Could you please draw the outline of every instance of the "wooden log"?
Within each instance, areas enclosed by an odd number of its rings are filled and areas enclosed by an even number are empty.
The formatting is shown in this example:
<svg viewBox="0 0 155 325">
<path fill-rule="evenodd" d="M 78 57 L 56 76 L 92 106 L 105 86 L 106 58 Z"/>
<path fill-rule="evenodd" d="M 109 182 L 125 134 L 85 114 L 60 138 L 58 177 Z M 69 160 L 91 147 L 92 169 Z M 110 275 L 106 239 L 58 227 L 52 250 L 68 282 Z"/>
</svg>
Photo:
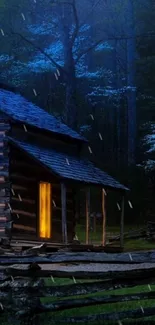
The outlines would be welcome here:
<svg viewBox="0 0 155 325">
<path fill-rule="evenodd" d="M 12 183 L 12 186 L 11 186 L 14 190 L 27 191 L 28 191 L 28 188 L 23 186 Z"/>
<path fill-rule="evenodd" d="M 86 244 L 89 244 L 89 238 L 90 222 L 90 189 L 87 189 L 86 192 Z"/>
<path fill-rule="evenodd" d="M 34 200 L 29 199 L 22 197 L 20 198 L 22 198 L 22 202 L 28 204 L 32 204 L 32 205 L 36 203 L 36 201 Z M 19 197 L 15 197 L 15 196 L 10 199 L 13 201 L 19 202 Z"/>
<path fill-rule="evenodd" d="M 94 322 L 97 324 L 98 322 L 109 321 L 117 321 L 117 322 L 124 319 L 134 319 L 152 316 L 154 316 L 155 312 L 155 307 L 153 307 L 143 308 L 143 311 L 140 307 L 137 309 L 124 311 L 118 312 L 114 312 L 90 315 L 82 316 L 76 317 L 78 316 L 67 317 L 59 318 L 61 317 L 56 317 L 54 320 L 56 324 L 61 324 L 66 323 L 64 324 L 78 323 L 78 324 L 82 322 L 83 323 Z"/>
<path fill-rule="evenodd" d="M 49 312 L 54 312 L 76 308 L 90 306 L 101 305 L 115 303 L 134 301 L 153 299 L 155 298 L 155 292 L 149 292 L 147 293 L 123 295 L 114 295 L 108 296 L 106 295 L 98 297 L 91 297 L 80 299 L 73 299 L 61 300 L 47 304 L 40 304 L 36 306 L 34 311 L 33 305 L 30 311 L 29 309 L 30 314 L 36 313 L 37 314 Z M 27 314 L 27 310 L 22 310 L 19 315 L 23 316 Z"/>
<path fill-rule="evenodd" d="M 4 182 L 2 182 L 4 181 L 0 182 L 0 190 L 7 188 L 10 188 L 11 184 L 10 182 L 5 182 L 5 179 Z"/>
<path fill-rule="evenodd" d="M 19 197 L 17 201 L 11 199 L 10 205 L 13 211 L 15 210 L 16 212 L 16 210 L 20 211 L 24 211 L 24 212 L 28 213 L 27 216 L 28 216 L 29 212 L 30 214 L 30 218 L 36 217 L 36 212 L 37 202 L 36 200 L 36 204 L 31 204 L 25 203 L 23 200 L 23 198 L 20 194 Z M 23 217 L 25 214 L 21 213 Z M 33 215 L 34 213 L 34 216 L 31 216 L 31 214 Z"/>
<path fill-rule="evenodd" d="M 110 276 L 111 280 L 122 279 L 130 280 L 139 278 L 143 279 L 147 278 L 149 282 L 151 277 L 155 279 L 155 268 L 151 267 L 153 268 L 145 269 L 132 270 L 120 271 L 103 272 L 91 271 L 72 271 L 48 270 L 41 270 L 35 273 L 36 278 L 37 277 L 48 277 L 52 275 L 53 276 L 61 278 L 70 278 L 74 277 L 78 279 L 89 279 L 87 278 L 94 279 L 106 279 Z M 11 267 L 7 269 L 6 270 L 7 274 L 9 274 L 19 276 L 31 277 L 31 272 L 27 269 L 22 270 L 21 268 L 20 270 L 17 268 Z"/>
<path fill-rule="evenodd" d="M 124 279 L 110 280 L 112 279 L 101 281 L 95 281 L 89 282 L 77 283 L 66 285 L 59 285 L 40 287 L 32 287 L 30 284 L 26 287 L 20 286 L 18 282 L 18 277 L 16 280 L 16 275 L 14 275 L 14 284 L 12 281 L 8 282 L 7 277 L 0 282 L 0 298 L 4 292 L 10 292 L 10 288 L 13 293 L 17 295 L 31 294 L 31 296 L 42 297 L 46 296 L 49 297 L 62 297 L 79 295 L 90 294 L 95 293 L 100 291 L 101 292 L 115 290 L 122 288 L 129 288 L 134 287 L 140 285 L 148 285 L 148 278 L 142 279 L 136 278 L 138 279 Z M 149 284 L 154 283 L 155 278 L 149 278 Z M 1 276 L 2 277 L 3 273 Z"/>
<path fill-rule="evenodd" d="M 105 202 L 105 191 L 106 190 L 102 189 L 102 245 L 105 246 L 106 244 L 106 217 Z"/>
<path fill-rule="evenodd" d="M 62 238 L 64 243 L 67 244 L 68 240 L 67 235 L 67 227 L 66 212 L 66 187 L 64 183 L 62 183 L 61 186 L 61 195 L 62 211 Z"/>
<path fill-rule="evenodd" d="M 13 214 L 17 214 L 15 215 L 19 214 L 17 215 L 22 215 L 34 218 L 36 217 L 36 214 L 34 213 L 26 212 L 28 211 L 19 210 L 15 209 L 17 210 L 14 209 L 10 212 Z"/>
<path fill-rule="evenodd" d="M 125 201 L 125 197 L 123 196 L 122 200 L 121 215 L 120 230 L 120 245 L 123 249 L 124 245 L 124 215 Z"/>
<path fill-rule="evenodd" d="M 32 177 L 27 177 L 21 174 L 17 173 L 11 173 L 11 179 L 15 180 L 19 180 L 23 181 L 27 183 L 32 182 L 36 182 L 36 178 Z"/>
<path fill-rule="evenodd" d="M 125 264 L 129 265 L 133 264 L 150 263 L 155 263 L 155 254 L 150 255 L 146 253 L 142 254 L 136 253 L 138 254 L 132 254 L 132 260 L 130 260 L 130 258 L 129 254 L 110 254 L 87 252 L 74 253 L 66 252 L 65 251 L 61 252 L 59 250 L 59 252 L 51 254 L 51 253 L 46 255 L 46 258 L 39 257 L 39 259 L 35 260 L 35 258 L 32 260 L 40 264 L 46 264 L 46 263 L 50 264 L 55 263 L 53 264 L 60 263 L 68 263 L 68 265 L 71 263 L 82 263 L 86 264 L 93 263 L 118 264 L 125 265 Z M 13 264 L 24 263 L 21 256 L 15 257 L 13 256 L 9 258 L 9 264 Z M 0 257 L 0 264 L 5 264 L 5 259 Z M 31 260 L 27 260 L 26 264 L 33 262 Z M 67 248 L 72 247 L 71 245 Z M 33 245 L 33 241 L 31 244 Z M 23 245 L 22 242 L 21 245 Z"/>
<path fill-rule="evenodd" d="M 13 227 L 13 229 L 17 229 L 21 230 L 30 231 L 35 233 L 36 232 L 36 228 L 34 227 L 27 226 L 22 224 L 15 224 L 14 222 Z"/>
</svg>

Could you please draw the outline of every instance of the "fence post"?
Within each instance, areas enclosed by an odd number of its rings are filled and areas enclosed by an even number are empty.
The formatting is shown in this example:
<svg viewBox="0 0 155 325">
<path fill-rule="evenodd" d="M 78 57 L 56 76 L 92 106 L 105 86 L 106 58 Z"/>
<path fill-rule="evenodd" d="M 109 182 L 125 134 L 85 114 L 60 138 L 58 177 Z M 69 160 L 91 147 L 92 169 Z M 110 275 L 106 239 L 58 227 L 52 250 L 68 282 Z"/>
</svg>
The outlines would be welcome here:
<svg viewBox="0 0 155 325">
<path fill-rule="evenodd" d="M 121 215 L 120 230 L 120 245 L 123 249 L 124 245 L 124 214 L 125 202 L 125 198 L 123 194 L 122 200 L 121 211 Z"/>
</svg>

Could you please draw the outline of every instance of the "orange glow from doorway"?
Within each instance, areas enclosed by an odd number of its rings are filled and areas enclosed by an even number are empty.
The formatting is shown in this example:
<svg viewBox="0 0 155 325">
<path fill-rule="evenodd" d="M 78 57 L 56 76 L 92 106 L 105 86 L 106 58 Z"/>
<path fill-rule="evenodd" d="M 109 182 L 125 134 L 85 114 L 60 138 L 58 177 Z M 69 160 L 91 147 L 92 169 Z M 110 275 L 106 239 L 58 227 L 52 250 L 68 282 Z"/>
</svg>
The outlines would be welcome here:
<svg viewBox="0 0 155 325">
<path fill-rule="evenodd" d="M 50 238 L 51 236 L 51 185 L 50 183 L 40 182 L 39 187 L 39 236 L 43 238 Z"/>
</svg>

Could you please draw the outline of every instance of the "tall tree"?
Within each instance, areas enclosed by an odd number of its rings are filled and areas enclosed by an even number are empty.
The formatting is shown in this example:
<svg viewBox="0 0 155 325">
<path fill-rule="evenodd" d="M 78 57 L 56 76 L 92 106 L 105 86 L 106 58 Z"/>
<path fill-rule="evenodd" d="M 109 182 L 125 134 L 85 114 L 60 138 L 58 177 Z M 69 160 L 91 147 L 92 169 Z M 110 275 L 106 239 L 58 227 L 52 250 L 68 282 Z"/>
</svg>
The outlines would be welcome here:
<svg viewBox="0 0 155 325">
<path fill-rule="evenodd" d="M 135 76 L 136 72 L 135 68 L 136 62 L 136 45 L 135 32 L 135 28 L 134 9 L 133 0 L 128 0 L 127 3 L 127 22 L 126 26 L 127 32 L 127 112 L 128 138 L 128 166 L 133 165 L 135 164 L 136 146 L 136 132 L 137 128 L 136 117 L 136 101 L 135 80 Z"/>
</svg>

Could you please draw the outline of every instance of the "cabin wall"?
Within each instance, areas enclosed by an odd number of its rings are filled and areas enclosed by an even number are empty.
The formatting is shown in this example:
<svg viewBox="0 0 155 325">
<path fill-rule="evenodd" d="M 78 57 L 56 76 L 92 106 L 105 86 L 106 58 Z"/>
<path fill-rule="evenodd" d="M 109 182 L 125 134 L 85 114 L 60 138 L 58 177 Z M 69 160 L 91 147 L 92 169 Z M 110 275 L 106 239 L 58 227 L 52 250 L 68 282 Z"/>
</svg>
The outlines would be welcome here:
<svg viewBox="0 0 155 325">
<path fill-rule="evenodd" d="M 0 241 L 2 237 L 3 238 L 10 237 L 10 223 L 7 222 L 10 221 L 11 216 L 10 213 L 10 205 L 9 207 L 10 199 L 10 192 L 9 171 L 9 148 L 7 138 L 7 134 L 10 128 L 10 122 L 8 118 L 4 113 L 0 113 Z"/>
<path fill-rule="evenodd" d="M 52 214 L 51 218 L 52 222 L 52 236 L 51 241 L 58 242 L 62 241 L 61 212 L 61 185 L 59 180 L 53 176 L 44 168 L 38 163 L 22 151 L 18 149 L 12 144 L 10 147 L 11 158 L 10 163 L 10 179 L 12 184 L 11 199 L 10 205 L 11 204 L 13 223 L 13 229 L 12 233 L 14 237 L 29 239 L 39 239 L 38 234 L 39 234 L 38 230 L 39 212 L 38 208 L 39 206 L 39 181 L 51 182 L 52 186 Z M 71 241 L 74 235 L 74 210 L 73 193 L 72 189 L 67 187 L 67 218 L 68 240 Z"/>
</svg>

